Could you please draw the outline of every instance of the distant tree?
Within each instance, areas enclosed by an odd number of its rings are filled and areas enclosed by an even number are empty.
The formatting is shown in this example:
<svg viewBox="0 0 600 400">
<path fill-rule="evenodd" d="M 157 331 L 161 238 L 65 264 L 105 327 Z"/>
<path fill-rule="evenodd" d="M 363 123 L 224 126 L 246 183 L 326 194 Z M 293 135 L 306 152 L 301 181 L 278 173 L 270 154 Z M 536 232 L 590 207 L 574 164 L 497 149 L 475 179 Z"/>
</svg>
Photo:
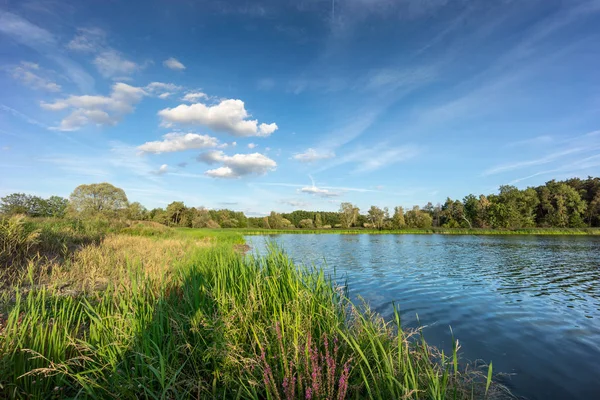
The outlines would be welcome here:
<svg viewBox="0 0 600 400">
<path fill-rule="evenodd" d="M 359 208 L 348 202 L 345 202 L 341 204 L 339 212 L 340 218 L 340 223 L 342 228 L 348 228 L 352 226 L 357 222 L 357 218 L 359 214 Z"/>
<path fill-rule="evenodd" d="M 394 213 L 392 218 L 393 228 L 398 229 L 402 229 L 406 227 L 406 223 L 405 220 L 403 207 L 399 206 L 398 206 L 394 208 Z"/>
<path fill-rule="evenodd" d="M 113 217 L 126 208 L 128 204 L 128 200 L 124 191 L 108 183 L 98 183 L 100 184 L 79 185 L 70 196 L 69 202 L 70 210 L 76 214 L 87 216 L 98 215 Z"/>
<path fill-rule="evenodd" d="M 420 229 L 429 228 L 432 226 L 432 217 L 427 213 L 420 210 L 419 206 L 414 206 L 412 210 L 406 212 L 405 219 L 407 226 L 413 228 L 422 228 Z"/>
<path fill-rule="evenodd" d="M 547 226 L 558 227 L 580 227 L 585 225 L 584 218 L 587 207 L 586 201 L 582 200 L 580 194 L 572 187 L 562 182 L 549 181 L 545 186 L 538 188 L 538 192 L 540 201 L 540 210 L 538 214 L 543 224 Z"/>
<path fill-rule="evenodd" d="M 133 202 L 128 205 L 126 213 L 126 217 L 129 219 L 137 221 L 144 220 L 145 220 L 148 214 L 148 212 L 146 208 L 138 202 Z"/>
<path fill-rule="evenodd" d="M 441 218 L 442 226 L 449 228 L 472 227 L 469 219 L 465 215 L 465 209 L 463 203 L 457 200 L 453 201 L 452 199 L 448 198 L 442 207 Z"/>
<path fill-rule="evenodd" d="M 372 206 L 368 211 L 368 220 L 372 227 L 379 230 L 383 228 L 386 217 L 386 212 L 380 208 L 376 206 Z"/>
<path fill-rule="evenodd" d="M 464 215 L 471 225 L 475 227 L 480 227 L 478 220 L 478 212 L 479 200 L 474 194 L 470 194 L 463 199 L 463 203 Z"/>
<path fill-rule="evenodd" d="M 66 212 L 69 202 L 68 200 L 62 197 L 58 196 L 52 196 L 45 200 L 45 212 L 46 216 L 52 217 L 61 218 L 65 216 Z"/>
<path fill-rule="evenodd" d="M 228 219 L 226 219 L 222 221 L 220 225 L 221 225 L 222 228 L 237 228 L 239 223 L 240 222 L 236 219 L 232 218 Z"/>
<path fill-rule="evenodd" d="M 268 218 L 267 216 L 262 219 L 263 223 L 262 224 L 262 228 L 267 229 L 272 229 L 270 224 L 269 221 L 269 216 Z"/>
<path fill-rule="evenodd" d="M 316 214 L 315 212 L 314 222 L 314 226 L 317 228 L 321 228 L 323 225 L 321 214 L 317 212 Z"/>
<path fill-rule="evenodd" d="M 292 223 L 287 219 L 282 217 L 282 215 L 274 211 L 272 211 L 268 218 L 267 216 L 268 226 L 272 229 L 284 229 L 292 227 Z"/>
<path fill-rule="evenodd" d="M 592 226 L 592 222 L 600 215 L 600 191 L 597 192 L 595 196 L 588 205 L 586 213 L 586 218 L 588 226 Z"/>
<path fill-rule="evenodd" d="M 537 192 L 531 188 L 520 190 L 513 186 L 505 185 L 500 187 L 498 195 L 490 195 L 488 199 L 490 203 L 487 209 L 490 224 L 495 228 L 510 228 L 510 229 L 535 226 L 535 221 L 536 211 L 540 201 Z"/>
<path fill-rule="evenodd" d="M 0 199 L 0 213 L 8 215 L 23 214 L 28 214 L 30 205 L 30 196 L 23 193 L 14 193 L 4 197 Z"/>
<path fill-rule="evenodd" d="M 169 224 L 180 225 L 184 213 L 186 209 L 186 207 L 184 203 L 180 201 L 174 201 L 167 206 L 166 211 L 167 217 Z"/>
<path fill-rule="evenodd" d="M 420 210 L 427 213 L 433 218 L 434 214 L 434 209 L 435 209 L 432 203 L 430 202 L 429 202 Z"/>
<path fill-rule="evenodd" d="M 189 228 L 193 227 L 193 222 L 197 214 L 197 209 L 193 207 L 186 207 L 183 211 L 181 215 L 181 218 L 179 222 L 179 226 L 185 227 L 189 227 Z"/>
<path fill-rule="evenodd" d="M 311 219 L 304 219 L 299 222 L 299 228 L 307 229 L 311 229 L 314 228 L 313 220 Z"/>
</svg>

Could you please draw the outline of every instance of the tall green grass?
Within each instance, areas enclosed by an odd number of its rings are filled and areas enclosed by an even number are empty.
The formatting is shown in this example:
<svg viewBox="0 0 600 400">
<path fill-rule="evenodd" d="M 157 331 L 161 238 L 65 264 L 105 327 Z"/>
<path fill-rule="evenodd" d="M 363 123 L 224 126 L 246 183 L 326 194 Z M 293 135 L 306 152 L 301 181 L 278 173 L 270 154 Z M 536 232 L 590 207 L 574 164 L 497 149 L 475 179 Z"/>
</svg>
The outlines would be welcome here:
<svg viewBox="0 0 600 400">
<path fill-rule="evenodd" d="M 239 243 L 239 236 L 229 234 L 212 241 L 212 245 L 187 247 L 186 257 L 170 259 L 169 273 L 148 275 L 145 264 L 125 257 L 105 291 L 68 296 L 47 287 L 22 294 L 16 287 L 13 296 L 3 297 L 7 311 L 0 320 L 0 396 L 11 398 L 66 398 L 173 399 L 186 398 L 317 399 L 369 398 L 380 399 L 453 399 L 482 398 L 498 392 L 499 385 L 489 385 L 483 373 L 474 373 L 458 363 L 458 345 L 451 355 L 446 355 L 427 345 L 421 334 L 402 330 L 399 315 L 389 323 L 367 310 L 355 307 L 321 270 L 294 265 L 281 251 L 274 249 L 265 257 L 242 256 L 231 248 L 233 243 Z M 187 240 L 203 239 L 195 233 Z"/>
</svg>

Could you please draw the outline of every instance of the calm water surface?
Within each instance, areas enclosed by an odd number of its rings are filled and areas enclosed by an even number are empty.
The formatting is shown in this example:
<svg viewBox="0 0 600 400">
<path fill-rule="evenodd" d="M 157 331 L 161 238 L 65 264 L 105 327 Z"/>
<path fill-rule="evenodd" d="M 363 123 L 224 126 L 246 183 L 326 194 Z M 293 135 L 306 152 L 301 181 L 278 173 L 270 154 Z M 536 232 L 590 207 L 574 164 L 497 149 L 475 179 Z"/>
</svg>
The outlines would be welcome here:
<svg viewBox="0 0 600 400">
<path fill-rule="evenodd" d="M 450 325 L 461 344 L 463 360 L 493 360 L 494 370 L 511 374 L 504 382 L 517 395 L 532 399 L 600 399 L 600 237 L 501 236 L 383 235 L 324 235 L 294 235 L 250 236 L 245 239 L 257 253 L 266 253 L 266 243 L 272 241 L 282 246 L 295 262 L 320 265 L 340 278 L 346 276 L 352 298 L 362 296 L 376 311 L 389 318 L 392 314 L 392 301 L 400 307 L 404 327 L 417 327 L 416 313 L 422 325 L 427 325 L 425 336 L 431 344 L 451 350 Z"/>
</svg>

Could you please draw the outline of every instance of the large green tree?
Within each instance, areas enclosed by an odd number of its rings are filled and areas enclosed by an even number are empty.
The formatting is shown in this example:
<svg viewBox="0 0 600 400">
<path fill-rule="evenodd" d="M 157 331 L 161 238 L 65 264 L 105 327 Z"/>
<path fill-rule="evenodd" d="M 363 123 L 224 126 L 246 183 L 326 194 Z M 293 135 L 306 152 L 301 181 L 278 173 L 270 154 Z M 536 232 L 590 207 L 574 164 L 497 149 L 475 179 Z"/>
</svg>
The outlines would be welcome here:
<svg viewBox="0 0 600 400">
<path fill-rule="evenodd" d="M 340 205 L 339 216 L 340 214 L 340 223 L 343 228 L 349 228 L 355 224 L 357 220 L 359 213 L 359 208 L 348 202 L 345 202 Z"/>
<path fill-rule="evenodd" d="M 413 228 L 429 228 L 432 226 L 433 220 L 430 214 L 421 210 L 420 210 L 419 206 L 414 206 L 412 210 L 407 211 L 405 215 L 405 220 L 408 227 Z"/>
<path fill-rule="evenodd" d="M 29 214 L 30 210 L 30 202 L 31 196 L 23 193 L 15 193 L 2 197 L 0 200 L 0 212 L 7 215 L 24 214 Z"/>
<path fill-rule="evenodd" d="M 397 205 L 394 209 L 394 213 L 392 219 L 392 225 L 394 229 L 402 229 L 406 227 L 406 223 L 405 220 L 403 207 Z"/>
<path fill-rule="evenodd" d="M 585 225 L 584 219 L 587 205 L 578 192 L 573 187 L 561 182 L 550 181 L 538 189 L 540 204 L 538 215 L 541 224 L 545 226 L 558 227 L 581 227 Z"/>
<path fill-rule="evenodd" d="M 100 215 L 110 217 L 114 217 L 120 212 L 126 209 L 128 205 L 128 199 L 123 189 L 118 188 L 109 183 L 99 183 L 95 184 L 81 185 L 76 188 L 70 196 L 69 200 L 70 210 L 76 214 L 80 215 L 89 216 Z"/>
<path fill-rule="evenodd" d="M 382 209 L 376 206 L 372 206 L 368 211 L 368 220 L 372 227 L 379 230 L 383 229 L 386 218 L 389 217 L 387 209 Z"/>
<path fill-rule="evenodd" d="M 167 206 L 166 211 L 167 216 L 169 224 L 176 225 L 180 225 L 182 220 L 184 216 L 184 212 L 186 211 L 186 207 L 184 203 L 180 201 L 174 201 Z"/>
</svg>

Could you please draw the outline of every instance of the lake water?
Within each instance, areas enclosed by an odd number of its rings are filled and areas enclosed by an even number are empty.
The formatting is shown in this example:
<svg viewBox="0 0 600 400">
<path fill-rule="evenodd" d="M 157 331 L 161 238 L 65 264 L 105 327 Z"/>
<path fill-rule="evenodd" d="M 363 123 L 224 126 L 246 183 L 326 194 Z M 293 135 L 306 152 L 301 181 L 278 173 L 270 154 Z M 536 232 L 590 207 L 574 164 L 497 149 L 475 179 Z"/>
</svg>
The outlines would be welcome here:
<svg viewBox="0 0 600 400">
<path fill-rule="evenodd" d="M 265 253 L 267 241 L 273 241 L 280 245 L 295 262 L 320 265 L 340 278 L 347 277 L 351 298 L 361 296 L 377 311 L 387 318 L 392 316 L 392 301 L 399 305 L 404 326 L 418 327 L 417 314 L 428 342 L 448 351 L 451 347 L 450 325 L 461 344 L 463 360 L 493 360 L 494 371 L 512 374 L 502 381 L 517 395 L 530 399 L 600 399 L 600 237 L 391 235 L 290 235 L 250 236 L 245 239 L 255 252 Z"/>
</svg>

